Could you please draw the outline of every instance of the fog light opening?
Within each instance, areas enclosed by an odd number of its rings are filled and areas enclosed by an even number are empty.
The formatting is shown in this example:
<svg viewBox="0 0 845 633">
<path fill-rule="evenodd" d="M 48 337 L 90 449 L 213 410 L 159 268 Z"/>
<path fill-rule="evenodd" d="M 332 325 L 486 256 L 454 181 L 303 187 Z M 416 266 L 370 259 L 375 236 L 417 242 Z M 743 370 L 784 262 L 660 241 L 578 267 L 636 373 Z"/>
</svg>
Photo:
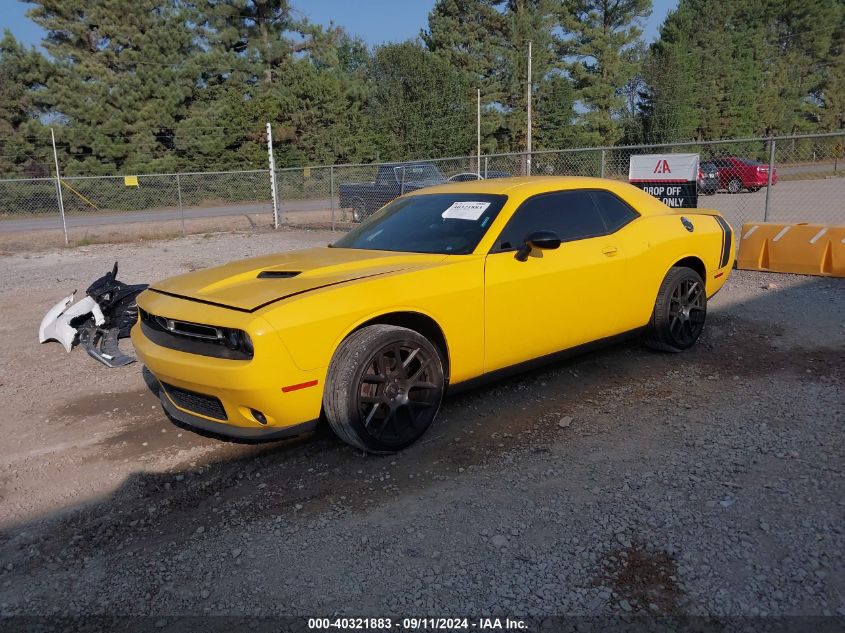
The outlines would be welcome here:
<svg viewBox="0 0 845 633">
<path fill-rule="evenodd" d="M 263 425 L 267 425 L 267 418 L 263 413 L 259 411 L 254 409 L 249 409 L 252 415 L 259 424 Z"/>
</svg>

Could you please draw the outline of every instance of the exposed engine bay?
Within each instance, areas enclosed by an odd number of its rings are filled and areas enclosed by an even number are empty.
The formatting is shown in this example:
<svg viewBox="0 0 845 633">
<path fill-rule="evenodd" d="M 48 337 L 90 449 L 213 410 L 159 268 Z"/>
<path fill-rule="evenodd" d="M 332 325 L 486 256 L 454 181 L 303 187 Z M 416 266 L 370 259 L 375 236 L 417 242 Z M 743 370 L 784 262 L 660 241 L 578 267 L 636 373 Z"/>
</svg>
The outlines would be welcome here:
<svg viewBox="0 0 845 633">
<path fill-rule="evenodd" d="M 136 297 L 147 288 L 147 284 L 128 285 L 117 280 L 118 266 L 116 261 L 113 269 L 93 282 L 87 289 L 85 297 L 74 303 L 76 291 L 61 300 L 46 313 L 39 328 L 39 339 L 41 343 L 51 340 L 59 341 L 68 353 L 76 345 L 81 345 L 91 357 L 109 367 L 121 367 L 135 362 L 135 357 L 123 353 L 119 348 L 119 339 L 128 337 L 131 329 L 138 317 Z"/>
</svg>

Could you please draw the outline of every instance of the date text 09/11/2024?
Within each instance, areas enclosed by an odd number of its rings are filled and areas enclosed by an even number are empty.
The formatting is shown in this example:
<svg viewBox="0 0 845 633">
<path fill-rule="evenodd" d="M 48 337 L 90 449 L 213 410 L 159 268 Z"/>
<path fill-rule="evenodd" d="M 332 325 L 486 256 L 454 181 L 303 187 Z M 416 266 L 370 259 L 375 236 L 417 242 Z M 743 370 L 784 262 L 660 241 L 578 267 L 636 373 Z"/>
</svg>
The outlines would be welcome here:
<svg viewBox="0 0 845 633">
<path fill-rule="evenodd" d="M 524 630 L 528 628 L 525 621 L 518 619 L 491 617 L 474 619 L 468 618 L 438 618 L 434 617 L 416 618 L 410 617 L 399 620 L 391 618 L 308 618 L 308 630 L 331 630 L 335 629 L 356 630 L 389 630 L 395 628 L 405 630 L 516 630 Z"/>
</svg>

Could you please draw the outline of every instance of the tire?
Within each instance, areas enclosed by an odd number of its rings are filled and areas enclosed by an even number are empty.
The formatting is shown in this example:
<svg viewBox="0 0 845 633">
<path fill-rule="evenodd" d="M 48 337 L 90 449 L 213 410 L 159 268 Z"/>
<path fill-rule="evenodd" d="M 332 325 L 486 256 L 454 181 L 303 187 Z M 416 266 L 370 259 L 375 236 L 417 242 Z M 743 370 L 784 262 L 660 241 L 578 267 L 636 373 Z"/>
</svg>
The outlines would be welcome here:
<svg viewBox="0 0 845 633">
<path fill-rule="evenodd" d="M 750 190 L 749 191 L 753 193 L 758 191 L 762 188 L 760 187 L 752 187 L 748 189 Z"/>
<path fill-rule="evenodd" d="M 357 223 L 363 222 L 369 215 L 366 209 L 366 203 L 362 198 L 358 197 L 352 201 L 352 213 L 353 221 Z"/>
<path fill-rule="evenodd" d="M 429 340 L 412 330 L 396 326 L 379 324 L 366 327 L 354 332 L 339 345 L 329 367 L 323 401 L 325 415 L 333 431 L 344 442 L 368 452 L 389 453 L 404 449 L 423 435 L 438 413 L 445 390 L 443 363 L 437 349 Z"/>
<path fill-rule="evenodd" d="M 739 179 L 736 178 L 729 180 L 727 188 L 729 193 L 736 194 L 741 192 L 742 188 L 742 183 Z"/>
<path fill-rule="evenodd" d="M 705 285 L 699 274 L 690 268 L 682 267 L 672 267 L 661 284 L 646 336 L 645 341 L 648 346 L 654 349 L 670 352 L 681 352 L 693 346 L 703 330 L 706 321 L 707 301 Z"/>
</svg>

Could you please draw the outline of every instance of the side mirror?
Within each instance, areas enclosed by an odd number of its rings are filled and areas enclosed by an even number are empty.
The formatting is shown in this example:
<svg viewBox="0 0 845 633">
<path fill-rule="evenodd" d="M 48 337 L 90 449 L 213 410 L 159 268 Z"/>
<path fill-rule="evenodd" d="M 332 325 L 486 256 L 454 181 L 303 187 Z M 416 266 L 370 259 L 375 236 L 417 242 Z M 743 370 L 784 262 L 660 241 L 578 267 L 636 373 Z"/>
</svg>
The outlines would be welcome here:
<svg viewBox="0 0 845 633">
<path fill-rule="evenodd" d="M 561 241 L 557 234 L 552 231 L 537 231 L 530 234 L 526 237 L 523 245 L 516 253 L 515 258 L 519 261 L 526 261 L 531 251 L 535 249 L 544 250 L 553 250 L 560 247 Z"/>
</svg>

